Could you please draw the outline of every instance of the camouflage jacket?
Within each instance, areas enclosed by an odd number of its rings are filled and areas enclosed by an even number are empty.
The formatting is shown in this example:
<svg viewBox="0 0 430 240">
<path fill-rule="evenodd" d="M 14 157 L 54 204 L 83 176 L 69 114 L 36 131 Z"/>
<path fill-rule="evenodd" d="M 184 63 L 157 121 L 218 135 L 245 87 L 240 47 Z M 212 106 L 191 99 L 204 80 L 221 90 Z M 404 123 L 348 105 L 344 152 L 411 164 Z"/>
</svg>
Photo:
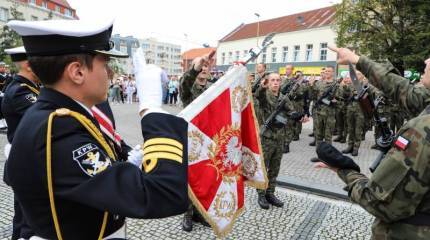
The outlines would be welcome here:
<svg viewBox="0 0 430 240">
<path fill-rule="evenodd" d="M 259 87 L 257 91 L 254 94 L 254 99 L 256 110 L 257 117 L 260 127 L 264 122 L 276 108 L 279 101 L 285 96 L 280 93 L 278 97 L 266 88 Z M 262 136 L 271 139 L 283 139 L 284 137 L 285 131 L 281 131 L 269 127 Z M 284 110 L 283 114 L 287 115 L 293 111 L 294 111 L 294 107 L 291 101 L 290 101 L 287 96 L 287 100 L 284 106 Z"/>
<path fill-rule="evenodd" d="M 406 139 L 407 143 L 405 149 L 394 147 L 388 152 L 370 179 L 363 174 L 352 170 L 343 169 L 338 171 L 339 177 L 347 184 L 350 198 L 376 217 L 372 230 L 374 239 L 410 239 L 419 240 L 430 239 L 430 227 L 422 224 L 412 223 L 418 216 L 427 215 L 427 225 L 430 212 L 430 105 L 421 113 L 421 115 L 407 122 L 399 131 L 395 139 Z M 395 100 L 404 108 L 409 108 L 410 113 L 423 110 L 430 99 L 426 91 L 419 91 L 406 79 L 394 74 L 384 66 L 373 62 L 365 57 L 361 57 L 357 65 L 357 69 L 364 73 L 369 79 L 371 83 L 377 86 L 389 97 Z"/>
<path fill-rule="evenodd" d="M 192 101 L 202 94 L 205 90 L 209 88 L 210 84 L 208 82 L 207 84 L 203 86 L 196 83 L 195 81 L 197 77 L 200 72 L 196 71 L 191 67 L 188 71 L 184 73 L 180 80 L 180 86 L 179 91 L 181 100 L 184 108 L 189 105 Z"/>
<path fill-rule="evenodd" d="M 309 96 L 309 87 L 307 83 L 301 82 L 295 91 L 291 92 L 289 92 L 288 96 L 290 100 L 293 104 L 296 111 L 305 112 L 307 108 L 307 104 Z M 290 79 L 286 79 L 283 84 L 281 88 L 281 89 L 284 87 L 290 85 L 288 84 L 293 84 L 293 81 L 297 81 L 299 80 Z"/>
<path fill-rule="evenodd" d="M 330 115 L 334 117 L 335 108 L 336 104 L 333 100 L 335 99 L 337 90 L 339 84 L 338 84 L 334 82 L 335 80 L 331 81 L 333 82 L 320 81 L 316 82 L 312 87 L 311 85 L 310 91 L 314 93 L 313 94 L 315 97 L 315 102 L 314 106 L 316 111 L 319 115 L 324 115 L 330 116 Z M 333 84 L 337 84 L 338 86 L 334 88 L 334 92 L 328 97 L 328 100 L 330 100 L 330 105 L 327 105 L 323 103 L 318 103 L 318 101 L 327 90 L 333 86 Z"/>
</svg>

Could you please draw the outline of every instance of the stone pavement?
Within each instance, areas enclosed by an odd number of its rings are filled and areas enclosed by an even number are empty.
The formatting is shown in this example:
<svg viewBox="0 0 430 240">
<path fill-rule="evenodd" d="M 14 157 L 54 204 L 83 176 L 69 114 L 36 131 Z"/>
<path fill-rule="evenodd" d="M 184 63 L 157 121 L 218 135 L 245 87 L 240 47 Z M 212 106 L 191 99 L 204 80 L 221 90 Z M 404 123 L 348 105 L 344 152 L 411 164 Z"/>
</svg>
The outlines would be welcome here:
<svg viewBox="0 0 430 240">
<path fill-rule="evenodd" d="M 272 208 L 268 210 L 261 210 L 256 203 L 256 191 L 247 187 L 245 205 L 247 209 L 235 225 L 234 229 L 227 239 L 307 239 L 311 240 L 324 239 L 370 239 L 370 228 L 373 217 L 356 205 L 345 201 L 322 197 L 313 194 L 278 188 L 277 195 L 287 204 L 282 208 Z M 314 149 L 307 144 L 312 140 L 307 135 L 311 128 L 311 124 L 306 124 L 300 141 L 292 143 L 290 148 L 292 152 L 284 155 L 280 179 L 307 184 L 319 188 L 328 188 L 340 190 L 343 185 L 334 174 L 328 171 L 314 170 L 308 159 L 314 155 Z M 152 220 L 140 220 L 128 219 L 127 226 L 129 239 L 216 239 L 211 230 L 197 224 L 192 233 L 182 232 L 180 226 L 181 216 L 169 217 L 171 218 Z M 112 105 L 115 116 L 118 130 L 126 141 L 131 145 L 141 144 L 140 126 L 136 103 L 131 105 Z M 13 195 L 11 190 L 1 181 L 0 186 L 0 239 L 8 239 L 11 233 L 11 222 L 13 214 Z M 363 149 L 369 147 L 371 138 L 370 133 L 368 133 L 367 139 L 357 159 L 363 170 L 367 169 L 370 160 L 377 152 Z M 6 135 L 0 135 L 0 180 L 3 175 L 4 160 L 3 147 L 6 142 Z M 166 106 L 166 110 L 173 113 L 179 112 L 178 108 Z"/>
</svg>

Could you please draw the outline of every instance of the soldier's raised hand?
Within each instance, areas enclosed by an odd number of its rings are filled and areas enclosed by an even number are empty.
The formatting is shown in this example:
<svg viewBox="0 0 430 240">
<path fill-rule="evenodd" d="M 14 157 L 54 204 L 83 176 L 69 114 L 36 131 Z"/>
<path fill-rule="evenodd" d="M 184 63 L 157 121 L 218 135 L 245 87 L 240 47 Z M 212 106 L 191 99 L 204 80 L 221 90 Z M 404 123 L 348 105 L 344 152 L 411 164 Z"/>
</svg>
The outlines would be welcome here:
<svg viewBox="0 0 430 240">
<path fill-rule="evenodd" d="M 339 48 L 335 46 L 331 45 L 327 47 L 338 54 L 338 58 L 337 63 L 342 64 L 347 64 L 350 62 L 353 64 L 357 64 L 358 60 L 359 60 L 359 56 L 349 49 L 345 48 Z"/>
</svg>

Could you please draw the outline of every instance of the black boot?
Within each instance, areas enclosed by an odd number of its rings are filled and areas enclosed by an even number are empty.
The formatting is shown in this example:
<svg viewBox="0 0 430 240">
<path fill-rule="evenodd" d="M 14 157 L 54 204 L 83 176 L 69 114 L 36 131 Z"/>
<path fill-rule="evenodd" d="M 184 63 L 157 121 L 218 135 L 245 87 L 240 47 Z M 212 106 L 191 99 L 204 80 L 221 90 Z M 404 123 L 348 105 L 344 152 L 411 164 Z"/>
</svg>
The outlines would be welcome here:
<svg viewBox="0 0 430 240">
<path fill-rule="evenodd" d="M 201 223 L 202 225 L 206 227 L 210 227 L 209 223 L 205 220 L 203 216 L 196 210 L 194 210 L 192 218 L 193 221 L 196 222 Z"/>
<path fill-rule="evenodd" d="M 371 149 L 379 150 L 379 148 L 377 144 L 375 144 L 371 146 Z"/>
<path fill-rule="evenodd" d="M 351 154 L 353 156 L 358 156 L 358 152 L 359 148 L 358 147 L 354 147 Z"/>
<path fill-rule="evenodd" d="M 347 145 L 349 146 L 345 149 L 341 151 L 341 152 L 345 154 L 352 153 L 353 151 L 353 146 L 351 145 Z"/>
<path fill-rule="evenodd" d="M 310 137 L 314 137 L 314 133 L 312 131 L 312 133 L 308 135 Z"/>
<path fill-rule="evenodd" d="M 309 143 L 309 146 L 316 146 L 316 141 L 314 138 L 313 142 Z"/>
<path fill-rule="evenodd" d="M 284 149 L 283 153 L 284 152 L 285 153 L 289 153 L 290 152 L 289 148 L 289 144 L 285 144 Z"/>
<path fill-rule="evenodd" d="M 266 194 L 265 199 L 266 197 L 267 202 L 274 206 L 279 207 L 283 207 L 284 205 L 284 203 L 276 197 L 273 193 L 268 193 L 270 194 Z"/>
<path fill-rule="evenodd" d="M 192 213 L 190 212 L 186 212 L 183 217 L 182 226 L 182 230 L 186 231 L 187 232 L 191 232 L 193 227 L 192 218 Z"/>
<path fill-rule="evenodd" d="M 259 206 L 263 209 L 269 209 L 270 206 L 269 205 L 268 200 L 267 202 L 266 198 L 264 194 L 258 194 L 258 202 Z"/>
</svg>

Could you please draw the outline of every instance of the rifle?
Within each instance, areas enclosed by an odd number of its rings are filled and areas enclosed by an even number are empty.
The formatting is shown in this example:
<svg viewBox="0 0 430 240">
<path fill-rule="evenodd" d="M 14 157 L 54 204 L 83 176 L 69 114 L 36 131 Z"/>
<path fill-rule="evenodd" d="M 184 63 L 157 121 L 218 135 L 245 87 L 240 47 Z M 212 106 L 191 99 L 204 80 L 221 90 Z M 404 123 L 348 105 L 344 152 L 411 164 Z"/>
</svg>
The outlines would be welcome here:
<svg viewBox="0 0 430 240">
<path fill-rule="evenodd" d="M 379 165 L 385 155 L 391 147 L 392 143 L 394 139 L 394 134 L 391 130 L 388 125 L 387 119 L 380 116 L 377 110 L 378 106 L 382 101 L 382 97 L 378 97 L 377 99 L 373 100 L 371 94 L 368 93 L 369 87 L 368 85 L 362 86 L 358 80 L 356 73 L 352 64 L 349 62 L 349 70 L 350 74 L 354 87 L 357 91 L 357 96 L 355 97 L 359 104 L 364 114 L 369 118 L 373 118 L 376 124 L 381 130 L 381 136 L 375 141 L 380 151 L 378 156 L 368 169 L 373 173 Z"/>
<path fill-rule="evenodd" d="M 266 130 L 272 126 L 275 121 L 278 123 L 282 125 L 286 125 L 288 121 L 288 120 L 285 116 L 281 116 L 279 113 L 283 110 L 284 106 L 288 99 L 288 95 L 284 95 L 277 105 L 275 111 L 272 112 L 269 116 L 264 122 L 262 127 L 260 129 L 260 136 L 262 136 Z M 290 118 L 295 121 L 296 121 L 300 120 L 303 116 L 304 114 L 294 111 L 293 111 L 286 116 Z"/>
<path fill-rule="evenodd" d="M 328 106 L 331 104 L 331 100 L 329 99 L 332 99 L 335 92 L 338 86 L 338 82 L 336 81 L 334 81 L 334 82 L 322 95 L 317 101 L 315 104 L 315 108 L 316 108 L 322 104 L 324 104 Z"/>
</svg>

